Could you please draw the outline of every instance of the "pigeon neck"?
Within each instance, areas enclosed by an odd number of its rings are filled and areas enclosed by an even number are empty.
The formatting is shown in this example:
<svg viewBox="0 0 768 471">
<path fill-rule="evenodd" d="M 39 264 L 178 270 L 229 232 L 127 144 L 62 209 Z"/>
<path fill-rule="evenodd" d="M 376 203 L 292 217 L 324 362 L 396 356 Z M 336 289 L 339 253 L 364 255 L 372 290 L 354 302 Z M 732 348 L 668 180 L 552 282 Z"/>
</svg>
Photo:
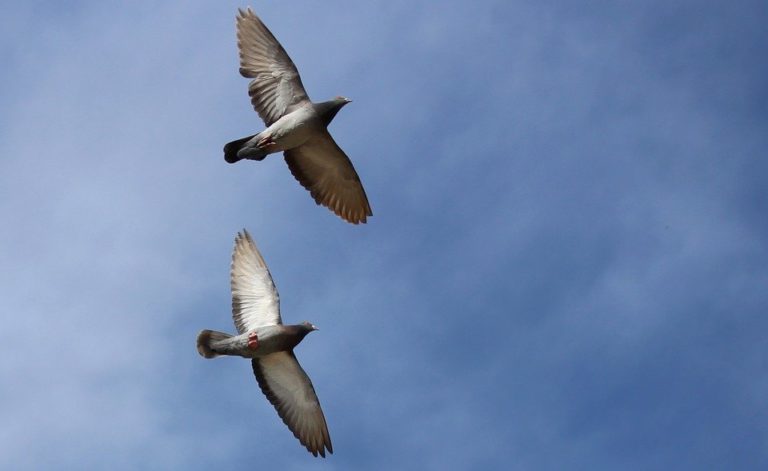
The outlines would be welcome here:
<svg viewBox="0 0 768 471">
<path fill-rule="evenodd" d="M 294 334 L 297 340 L 297 344 L 308 334 L 312 331 L 311 329 L 306 326 L 302 324 L 292 325 L 285 327 Z"/>
<path fill-rule="evenodd" d="M 318 113 L 325 126 L 328 126 L 333 119 L 339 111 L 347 102 L 335 100 L 330 101 L 322 102 L 317 105 Z"/>
</svg>

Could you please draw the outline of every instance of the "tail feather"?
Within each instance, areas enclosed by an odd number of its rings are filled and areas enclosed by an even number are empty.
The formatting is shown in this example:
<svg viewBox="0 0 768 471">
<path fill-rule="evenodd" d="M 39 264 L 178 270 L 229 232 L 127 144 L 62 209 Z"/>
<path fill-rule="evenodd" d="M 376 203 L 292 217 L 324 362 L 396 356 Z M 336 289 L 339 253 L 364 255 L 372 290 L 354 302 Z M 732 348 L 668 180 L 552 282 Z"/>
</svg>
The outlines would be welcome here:
<svg viewBox="0 0 768 471">
<path fill-rule="evenodd" d="M 229 163 L 234 163 L 240 160 L 245 159 L 260 161 L 264 159 L 267 156 L 269 152 L 261 148 L 254 146 L 245 146 L 249 141 L 259 135 L 257 134 L 227 143 L 224 147 L 225 160 Z"/>
<path fill-rule="evenodd" d="M 215 342 L 227 339 L 232 337 L 232 335 L 216 331 L 209 330 L 205 330 L 201 331 L 197 338 L 197 349 L 200 354 L 201 355 L 206 358 L 214 358 L 220 355 L 213 349 L 212 344 Z"/>
<path fill-rule="evenodd" d="M 229 163 L 234 163 L 244 158 L 237 155 L 240 150 L 244 145 L 246 143 L 256 135 L 252 135 L 247 137 L 246 137 L 227 143 L 224 147 L 225 160 Z"/>
</svg>

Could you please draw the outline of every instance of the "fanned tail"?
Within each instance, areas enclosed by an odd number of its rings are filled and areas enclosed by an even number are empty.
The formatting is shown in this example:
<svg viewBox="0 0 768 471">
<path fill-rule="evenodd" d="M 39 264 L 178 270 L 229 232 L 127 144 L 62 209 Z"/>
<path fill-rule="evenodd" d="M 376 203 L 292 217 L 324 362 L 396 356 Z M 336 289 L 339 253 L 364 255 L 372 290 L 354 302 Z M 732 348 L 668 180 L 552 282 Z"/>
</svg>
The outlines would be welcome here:
<svg viewBox="0 0 768 471">
<path fill-rule="evenodd" d="M 213 349 L 212 344 L 219 341 L 225 340 L 232 337 L 232 335 L 216 331 L 209 330 L 205 330 L 201 331 L 197 338 L 197 348 L 200 355 L 206 358 L 214 358 L 220 355 Z"/>
</svg>

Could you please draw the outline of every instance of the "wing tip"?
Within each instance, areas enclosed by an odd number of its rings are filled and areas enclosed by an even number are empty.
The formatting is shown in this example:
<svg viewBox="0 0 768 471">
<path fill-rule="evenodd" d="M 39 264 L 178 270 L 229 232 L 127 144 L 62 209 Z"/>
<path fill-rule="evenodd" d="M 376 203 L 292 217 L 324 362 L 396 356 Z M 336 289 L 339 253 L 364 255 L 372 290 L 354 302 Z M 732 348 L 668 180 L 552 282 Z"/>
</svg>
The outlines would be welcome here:
<svg viewBox="0 0 768 471">
<path fill-rule="evenodd" d="M 318 440 L 313 443 L 307 438 L 302 438 L 295 434 L 296 437 L 315 458 L 319 456 L 326 459 L 326 451 L 329 455 L 333 455 L 333 448 L 327 428 L 327 426 L 323 420 L 324 427 L 322 431 L 322 435 Z"/>
<path fill-rule="evenodd" d="M 245 9 L 238 7 L 238 14 L 237 18 L 238 20 L 243 19 L 254 16 L 256 16 L 250 6 L 249 6 L 245 8 Z"/>
<path fill-rule="evenodd" d="M 367 218 L 372 216 L 373 214 L 366 201 L 366 205 L 362 208 L 355 209 L 344 206 L 340 208 L 333 208 L 328 205 L 324 205 L 332 210 L 335 214 L 347 222 L 354 225 L 363 224 L 367 224 Z"/>
</svg>

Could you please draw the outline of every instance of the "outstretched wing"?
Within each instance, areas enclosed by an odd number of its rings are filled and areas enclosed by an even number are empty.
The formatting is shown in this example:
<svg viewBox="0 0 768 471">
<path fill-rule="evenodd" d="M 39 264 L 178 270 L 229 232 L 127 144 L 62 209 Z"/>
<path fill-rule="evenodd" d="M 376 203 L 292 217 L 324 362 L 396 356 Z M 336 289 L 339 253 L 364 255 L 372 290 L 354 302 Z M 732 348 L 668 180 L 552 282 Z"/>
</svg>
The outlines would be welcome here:
<svg viewBox="0 0 768 471">
<path fill-rule="evenodd" d="M 319 454 L 324 458 L 326 448 L 329 453 L 333 453 L 331 441 L 327 427 L 326 421 L 311 381 L 298 362 L 293 351 L 284 351 L 271 354 L 261 358 L 252 360 L 253 371 L 261 389 L 295 437 L 315 456 Z"/>
<path fill-rule="evenodd" d="M 236 235 L 231 267 L 232 312 L 235 325 L 239 333 L 244 333 L 260 326 L 282 324 L 279 308 L 279 296 L 270 273 L 266 264 L 248 232 L 244 230 Z"/>
<path fill-rule="evenodd" d="M 261 21 L 249 7 L 246 11 L 240 10 L 237 19 L 237 33 L 240 62 L 240 72 L 244 77 L 253 79 L 249 85 L 249 93 L 253 107 L 268 127 L 300 104 L 309 100 L 296 67 L 284 49 L 262 21 Z"/>
<path fill-rule="evenodd" d="M 327 131 L 323 131 L 310 139 L 299 147 L 293 148 L 284 152 L 285 159 L 293 175 L 310 193 L 316 203 L 327 207 L 340 217 L 353 224 L 365 223 L 367 216 L 372 216 L 372 211 L 359 177 L 350 160 Z"/>
</svg>

